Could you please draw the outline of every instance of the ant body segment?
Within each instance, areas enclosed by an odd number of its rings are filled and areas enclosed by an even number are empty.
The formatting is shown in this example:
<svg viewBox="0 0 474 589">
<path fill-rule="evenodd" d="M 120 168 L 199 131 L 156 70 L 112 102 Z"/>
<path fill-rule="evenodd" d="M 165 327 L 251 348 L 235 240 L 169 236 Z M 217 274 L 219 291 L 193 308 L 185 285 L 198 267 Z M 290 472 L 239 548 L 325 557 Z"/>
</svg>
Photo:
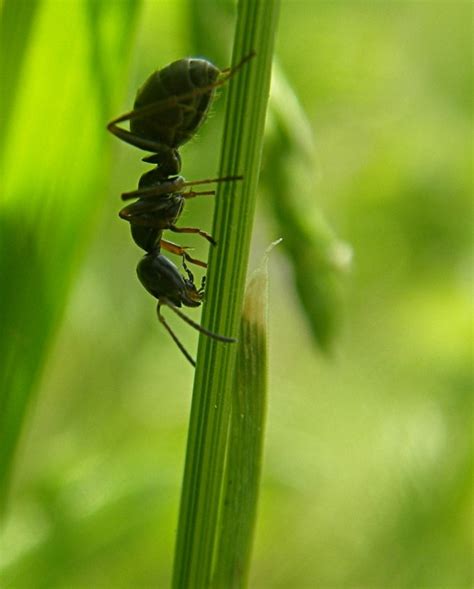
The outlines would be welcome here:
<svg viewBox="0 0 474 589">
<path fill-rule="evenodd" d="M 160 180 L 161 172 L 156 168 L 143 174 L 140 180 L 138 190 L 122 194 L 122 200 L 138 198 L 135 202 L 124 207 L 119 214 L 121 218 L 130 222 L 132 237 L 138 246 L 148 251 L 150 247 L 155 247 L 159 234 L 162 248 L 182 256 L 187 260 L 203 267 L 208 267 L 204 262 L 190 257 L 185 248 L 161 238 L 162 230 L 168 230 L 178 233 L 186 233 L 199 234 L 213 245 L 217 245 L 214 238 L 208 233 L 198 228 L 190 227 L 179 227 L 175 224 L 181 213 L 186 200 L 201 195 L 213 195 L 215 191 L 183 191 L 187 187 L 214 182 L 241 180 L 243 176 L 233 176 L 188 182 L 181 176 L 176 176 L 172 179 Z"/>
<path fill-rule="evenodd" d="M 223 85 L 248 61 L 254 56 L 253 51 L 233 67 L 221 70 L 205 59 L 187 58 L 176 61 L 153 73 L 138 91 L 132 110 L 116 118 L 108 124 L 107 129 L 121 140 L 140 149 L 153 152 L 142 160 L 154 164 L 154 168 L 143 174 L 139 180 L 138 189 L 121 194 L 123 200 L 138 199 L 123 207 L 119 214 L 121 218 L 129 222 L 133 241 L 147 253 L 137 265 L 138 277 L 145 289 L 158 299 L 157 312 L 158 318 L 193 367 L 195 362 L 174 333 L 161 313 L 161 307 L 166 306 L 191 326 L 209 337 L 225 343 L 235 342 L 235 339 L 210 332 L 180 311 L 181 306 L 196 307 L 200 305 L 204 297 L 205 276 L 199 289 L 195 286 L 193 274 L 186 265 L 187 261 L 206 268 L 206 263 L 190 256 L 185 247 L 163 239 L 163 231 L 198 234 L 215 246 L 215 239 L 208 233 L 196 227 L 177 227 L 176 223 L 187 199 L 203 195 L 214 195 L 215 190 L 193 191 L 193 186 L 220 182 L 242 180 L 242 176 L 231 176 L 187 182 L 181 175 L 181 159 L 178 148 L 191 139 L 205 120 L 217 88 Z M 161 253 L 162 249 L 181 256 L 187 278 L 183 277 L 176 266 Z M 117 125 L 129 120 L 130 131 Z"/>
</svg>

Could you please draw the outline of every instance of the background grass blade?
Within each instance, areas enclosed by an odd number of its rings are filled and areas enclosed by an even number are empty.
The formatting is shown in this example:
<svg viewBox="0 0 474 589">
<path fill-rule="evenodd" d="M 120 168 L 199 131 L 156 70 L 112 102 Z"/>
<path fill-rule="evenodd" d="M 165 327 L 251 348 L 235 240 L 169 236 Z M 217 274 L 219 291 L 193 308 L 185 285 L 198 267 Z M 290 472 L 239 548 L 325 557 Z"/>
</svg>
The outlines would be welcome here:
<svg viewBox="0 0 474 589">
<path fill-rule="evenodd" d="M 17 64 L 11 58 L 6 73 L 13 78 L 22 70 L 21 84 L 12 81 L 12 88 L 16 88 L 8 116 L 10 132 L 0 138 L 3 142 L 2 175 L 3 191 L 0 212 L 0 274 L 2 278 L 0 301 L 2 311 L 0 333 L 0 499 L 4 501 L 20 433 L 54 335 L 62 315 L 70 285 L 79 267 L 79 260 L 97 211 L 102 205 L 100 186 L 105 171 L 104 158 L 106 96 L 111 97 L 116 79 L 97 79 L 94 56 L 98 53 L 91 48 L 86 3 L 65 3 L 46 1 L 25 14 L 26 2 L 19 3 L 21 10 L 13 10 L 9 1 L 2 8 L 8 16 L 3 26 L 12 47 L 20 47 Z M 103 42 L 123 67 L 125 54 L 124 31 L 130 34 L 138 4 L 116 4 L 113 19 L 107 2 L 96 2 L 98 46 Z"/>
<path fill-rule="evenodd" d="M 317 164 L 316 151 L 307 118 L 294 92 L 280 68 L 276 66 L 273 79 L 264 155 L 265 161 L 262 185 L 267 194 L 266 202 L 272 214 L 279 235 L 284 236 L 282 245 L 291 260 L 296 288 L 315 341 L 324 351 L 330 351 L 340 327 L 342 300 L 342 278 L 350 263 L 352 249 L 338 238 L 324 217 L 317 203 L 315 175 Z"/>
<path fill-rule="evenodd" d="M 1 77 L 0 100 L 0 138 L 5 138 L 8 133 L 8 127 L 12 121 L 11 108 L 15 103 L 18 87 L 21 77 L 26 52 L 29 44 L 31 32 L 41 0 L 18 1 L 14 0 L 5 0 L 0 8 L 0 67 Z M 1 143 L 2 149 L 0 153 L 0 159 L 7 143 L 4 139 Z"/>
<path fill-rule="evenodd" d="M 230 335 L 237 334 L 242 305 L 255 206 L 265 118 L 269 90 L 272 59 L 279 3 L 275 1 L 259 2 L 246 0 L 239 2 L 237 24 L 233 54 L 233 64 L 252 51 L 256 51 L 257 57 L 244 67 L 229 85 L 220 175 L 244 174 L 244 182 L 220 187 L 217 195 L 213 231 L 219 245 L 210 254 L 208 278 L 208 295 L 202 318 L 203 326 L 215 332 Z M 225 346 L 200 337 L 188 441 L 175 560 L 174 587 L 203 587 L 209 585 L 216 531 L 230 403 L 230 398 L 236 349 L 233 345 Z"/>
</svg>

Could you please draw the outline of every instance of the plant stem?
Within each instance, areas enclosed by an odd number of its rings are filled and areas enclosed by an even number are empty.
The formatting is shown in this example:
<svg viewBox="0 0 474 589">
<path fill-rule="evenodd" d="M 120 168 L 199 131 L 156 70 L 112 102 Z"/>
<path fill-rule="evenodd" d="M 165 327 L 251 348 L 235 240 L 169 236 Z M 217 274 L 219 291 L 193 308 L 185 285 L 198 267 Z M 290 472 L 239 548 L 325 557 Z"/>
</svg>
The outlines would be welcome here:
<svg viewBox="0 0 474 589">
<path fill-rule="evenodd" d="M 223 145 L 219 176 L 244 174 L 243 182 L 218 185 L 213 233 L 219 245 L 211 251 L 209 262 L 207 301 L 203 312 L 202 325 L 211 331 L 231 336 L 237 335 L 240 321 L 255 207 L 266 111 L 269 92 L 273 51 L 279 4 L 278 0 L 240 0 L 238 7 L 238 16 L 232 63 L 238 62 L 243 56 L 255 51 L 257 57 L 244 67 L 229 84 Z M 173 584 L 174 588 L 191 587 L 208 587 L 210 583 L 223 473 L 236 349 L 235 345 L 218 343 L 201 335 L 199 345 L 190 421 L 174 568 Z"/>
</svg>

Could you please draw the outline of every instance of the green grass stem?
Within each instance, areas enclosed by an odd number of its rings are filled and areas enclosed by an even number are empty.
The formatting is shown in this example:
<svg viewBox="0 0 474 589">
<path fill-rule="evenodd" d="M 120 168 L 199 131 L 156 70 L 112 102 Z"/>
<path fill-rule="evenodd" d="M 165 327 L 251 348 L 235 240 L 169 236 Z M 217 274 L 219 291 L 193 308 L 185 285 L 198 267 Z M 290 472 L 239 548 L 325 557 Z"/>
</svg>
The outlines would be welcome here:
<svg viewBox="0 0 474 589">
<path fill-rule="evenodd" d="M 224 494 L 221 506 L 219 534 L 213 582 L 214 589 L 242 588 L 247 586 L 255 526 L 262 465 L 267 401 L 267 331 L 268 287 L 268 252 L 260 267 L 253 273 L 246 289 L 239 338 L 236 368 L 232 394 L 232 405 L 224 485 Z"/>
<path fill-rule="evenodd" d="M 236 63 L 245 55 L 255 50 L 256 56 L 229 84 L 220 172 L 221 176 L 244 174 L 244 182 L 221 185 L 217 193 L 213 232 L 219 246 L 211 251 L 209 262 L 207 301 L 203 311 L 202 324 L 213 332 L 237 336 L 240 323 L 254 214 L 270 81 L 274 43 L 279 4 L 277 0 L 262 2 L 243 0 L 238 4 L 238 16 L 232 62 Z M 222 487 L 226 442 L 231 404 L 231 395 L 237 346 L 217 343 L 205 337 L 200 337 L 188 439 L 174 567 L 173 587 L 206 587 L 210 584 L 220 499 Z"/>
</svg>

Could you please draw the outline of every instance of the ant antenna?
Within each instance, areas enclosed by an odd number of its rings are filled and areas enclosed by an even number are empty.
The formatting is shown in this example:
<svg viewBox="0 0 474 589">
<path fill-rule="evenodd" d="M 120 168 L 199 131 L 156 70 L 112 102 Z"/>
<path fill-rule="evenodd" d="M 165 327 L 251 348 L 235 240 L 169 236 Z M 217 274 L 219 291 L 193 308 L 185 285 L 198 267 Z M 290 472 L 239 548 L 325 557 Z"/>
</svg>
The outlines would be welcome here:
<svg viewBox="0 0 474 589">
<path fill-rule="evenodd" d="M 225 76 L 226 81 L 232 77 L 249 61 L 256 56 L 255 50 L 253 50 L 241 59 L 238 63 L 234 65 L 221 70 L 221 74 Z"/>
<path fill-rule="evenodd" d="M 187 181 L 183 182 L 183 186 L 193 186 L 201 184 L 214 183 L 226 182 L 231 181 L 238 181 L 243 180 L 244 177 L 241 175 L 231 175 L 227 176 L 215 178 L 211 178 L 191 181 Z"/>
</svg>

